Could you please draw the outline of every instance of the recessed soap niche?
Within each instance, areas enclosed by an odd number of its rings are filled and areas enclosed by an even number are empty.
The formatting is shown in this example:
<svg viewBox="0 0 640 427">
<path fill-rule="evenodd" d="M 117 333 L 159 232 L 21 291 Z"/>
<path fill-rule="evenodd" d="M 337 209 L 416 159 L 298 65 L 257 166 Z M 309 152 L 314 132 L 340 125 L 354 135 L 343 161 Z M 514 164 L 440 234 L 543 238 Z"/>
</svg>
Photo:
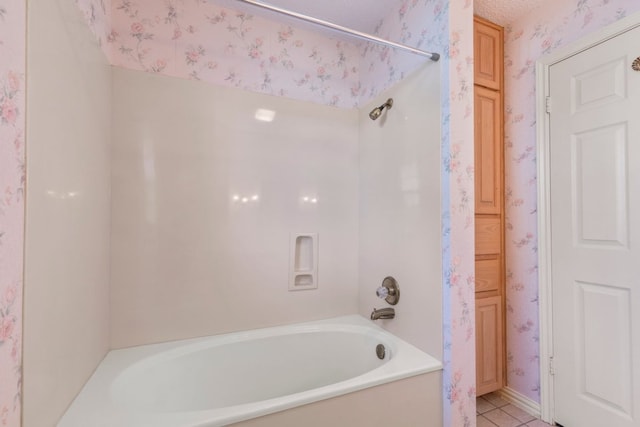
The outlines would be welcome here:
<svg viewBox="0 0 640 427">
<path fill-rule="evenodd" d="M 291 234 L 290 245 L 290 263 L 289 286 L 289 291 L 316 289 L 318 286 L 318 233 L 295 233 Z"/>
</svg>

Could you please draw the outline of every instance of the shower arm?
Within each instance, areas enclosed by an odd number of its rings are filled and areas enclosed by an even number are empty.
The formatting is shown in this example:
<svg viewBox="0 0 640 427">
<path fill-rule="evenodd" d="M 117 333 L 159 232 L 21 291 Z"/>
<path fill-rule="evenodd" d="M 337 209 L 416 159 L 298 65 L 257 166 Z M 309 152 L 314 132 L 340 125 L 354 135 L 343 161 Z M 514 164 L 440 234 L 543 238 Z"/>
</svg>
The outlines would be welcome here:
<svg viewBox="0 0 640 427">
<path fill-rule="evenodd" d="M 332 29 L 344 33 L 348 34 L 360 39 L 403 50 L 415 54 L 426 57 L 434 61 L 438 61 L 441 56 L 437 53 L 429 52 L 418 49 L 402 44 L 383 39 L 379 37 L 342 26 L 326 21 L 295 12 L 282 8 L 268 4 L 253 0 L 237 0 L 242 2 L 274 12 L 295 18 Z"/>
</svg>

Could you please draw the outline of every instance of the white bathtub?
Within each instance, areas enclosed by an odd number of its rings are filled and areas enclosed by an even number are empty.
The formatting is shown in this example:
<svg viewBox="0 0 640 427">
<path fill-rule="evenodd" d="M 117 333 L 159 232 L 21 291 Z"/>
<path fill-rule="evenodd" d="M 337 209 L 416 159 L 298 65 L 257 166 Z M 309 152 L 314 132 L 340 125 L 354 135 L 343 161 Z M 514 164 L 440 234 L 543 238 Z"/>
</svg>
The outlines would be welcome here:
<svg viewBox="0 0 640 427">
<path fill-rule="evenodd" d="M 150 427 L 223 426 L 346 394 L 409 377 L 441 370 L 441 362 L 383 330 L 361 316 L 348 316 L 328 320 L 138 347 L 110 352 L 84 387 L 58 425 L 64 427 Z M 386 354 L 381 361 L 376 354 L 377 344 L 385 345 Z"/>
</svg>

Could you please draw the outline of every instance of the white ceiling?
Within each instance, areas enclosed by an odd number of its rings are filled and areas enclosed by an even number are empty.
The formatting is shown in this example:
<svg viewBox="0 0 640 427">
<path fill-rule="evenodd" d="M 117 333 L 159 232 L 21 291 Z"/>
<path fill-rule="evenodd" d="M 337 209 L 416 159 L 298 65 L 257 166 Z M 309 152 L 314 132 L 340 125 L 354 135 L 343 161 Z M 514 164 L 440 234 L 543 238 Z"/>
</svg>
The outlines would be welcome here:
<svg viewBox="0 0 640 427">
<path fill-rule="evenodd" d="M 262 0 L 258 0 L 269 4 L 365 32 L 374 33 L 375 29 L 379 22 L 391 13 L 396 13 L 404 0 Z M 474 13 L 491 21 L 503 26 L 512 23 L 551 0 L 474 0 Z M 214 2 L 223 6 L 257 15 L 273 18 L 280 21 L 305 27 L 308 25 L 301 25 L 300 21 L 287 18 L 244 3 L 240 0 L 213 0 Z"/>
<path fill-rule="evenodd" d="M 541 7 L 544 3 L 550 0 L 474 0 L 474 13 L 499 25 L 505 26 L 516 21 L 532 11 Z"/>
</svg>

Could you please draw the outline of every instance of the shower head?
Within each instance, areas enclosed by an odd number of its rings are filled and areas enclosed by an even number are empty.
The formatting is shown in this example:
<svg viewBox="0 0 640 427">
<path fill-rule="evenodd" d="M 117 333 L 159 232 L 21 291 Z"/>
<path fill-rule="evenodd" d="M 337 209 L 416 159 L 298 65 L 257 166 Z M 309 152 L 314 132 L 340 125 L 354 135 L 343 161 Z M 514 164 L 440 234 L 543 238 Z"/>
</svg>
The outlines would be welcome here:
<svg viewBox="0 0 640 427">
<path fill-rule="evenodd" d="M 375 120 L 379 118 L 385 108 L 390 109 L 392 108 L 393 104 L 393 99 L 389 98 L 385 103 L 378 107 L 372 110 L 369 114 L 369 116 L 371 120 Z"/>
</svg>

